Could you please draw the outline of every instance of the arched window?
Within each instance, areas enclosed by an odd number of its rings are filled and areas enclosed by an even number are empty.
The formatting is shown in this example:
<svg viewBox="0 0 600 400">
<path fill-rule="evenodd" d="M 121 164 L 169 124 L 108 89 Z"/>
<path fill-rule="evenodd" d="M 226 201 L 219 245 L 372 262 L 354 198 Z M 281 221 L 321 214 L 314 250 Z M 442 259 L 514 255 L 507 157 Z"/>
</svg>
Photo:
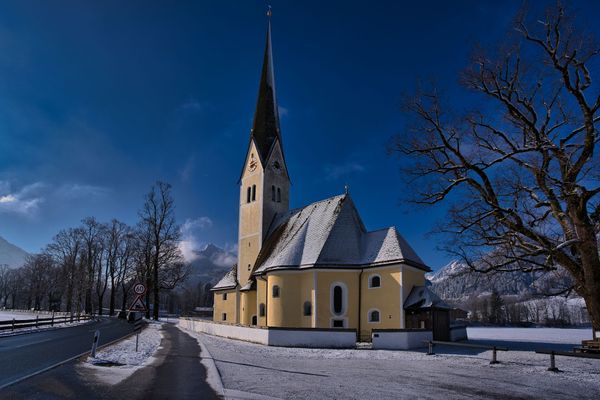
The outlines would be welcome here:
<svg viewBox="0 0 600 400">
<path fill-rule="evenodd" d="M 369 288 L 379 288 L 381 285 L 381 279 L 379 275 L 371 275 L 369 278 Z"/>
<path fill-rule="evenodd" d="M 276 189 L 274 185 L 272 185 L 272 201 L 275 202 L 276 200 Z"/>
<path fill-rule="evenodd" d="M 277 191 L 277 202 L 281 202 L 281 190 L 278 186 Z"/>
<path fill-rule="evenodd" d="M 252 201 L 255 201 L 256 199 L 256 185 L 252 185 Z"/>
<path fill-rule="evenodd" d="M 259 315 L 260 317 L 264 317 L 265 315 L 265 305 L 264 303 L 260 303 L 259 306 Z"/>
<path fill-rule="evenodd" d="M 312 308 L 310 300 L 303 303 L 303 315 L 306 316 L 311 316 L 312 312 Z"/>
<path fill-rule="evenodd" d="M 341 286 L 337 285 L 333 288 L 333 310 L 335 314 L 341 314 L 343 310 L 343 289 Z"/>
<path fill-rule="evenodd" d="M 380 322 L 380 312 L 377 310 L 370 310 L 368 314 L 368 318 L 369 322 L 374 323 Z"/>
<path fill-rule="evenodd" d="M 247 190 L 247 203 L 250 203 L 251 201 L 251 187 L 248 187 Z"/>
<path fill-rule="evenodd" d="M 272 288 L 272 297 L 275 298 L 279 298 L 280 296 L 280 290 L 279 286 L 275 285 Z"/>
</svg>

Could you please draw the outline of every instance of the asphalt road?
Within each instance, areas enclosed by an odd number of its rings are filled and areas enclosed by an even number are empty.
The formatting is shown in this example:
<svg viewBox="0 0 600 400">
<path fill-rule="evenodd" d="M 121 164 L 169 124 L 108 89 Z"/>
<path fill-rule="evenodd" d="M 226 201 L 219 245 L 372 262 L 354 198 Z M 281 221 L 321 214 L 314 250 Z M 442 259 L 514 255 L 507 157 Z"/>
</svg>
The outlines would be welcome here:
<svg viewBox="0 0 600 400">
<path fill-rule="evenodd" d="M 77 359 L 23 381 L 0 390 L 0 400 L 8 399 L 13 400 L 106 400 L 125 399 L 130 400 L 177 399 L 193 399 L 210 400 L 219 398 L 206 381 L 206 370 L 200 361 L 200 348 L 196 340 L 170 324 L 163 324 L 164 337 L 152 363 L 136 371 L 122 382 L 115 384 L 109 384 L 97 379 L 94 373 L 81 367 L 81 359 Z M 110 366 L 107 370 L 110 374 Z"/>
<path fill-rule="evenodd" d="M 104 318 L 99 321 L 77 326 L 41 332 L 23 334 L 14 336 L 0 337 L 0 388 L 17 380 L 45 369 L 90 350 L 95 330 L 100 330 L 99 346 L 122 337 L 132 332 L 132 325 L 122 320 L 111 318 Z"/>
</svg>

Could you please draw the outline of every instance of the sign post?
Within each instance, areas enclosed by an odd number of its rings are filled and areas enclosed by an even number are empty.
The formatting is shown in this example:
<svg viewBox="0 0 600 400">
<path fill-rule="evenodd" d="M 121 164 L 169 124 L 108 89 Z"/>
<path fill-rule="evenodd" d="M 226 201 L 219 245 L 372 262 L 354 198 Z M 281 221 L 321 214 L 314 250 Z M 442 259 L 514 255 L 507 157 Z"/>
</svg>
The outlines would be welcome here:
<svg viewBox="0 0 600 400">
<path fill-rule="evenodd" d="M 134 284 L 134 292 L 136 296 L 131 305 L 129 309 L 130 312 L 146 312 L 146 307 L 143 300 L 143 296 L 146 292 L 146 288 L 144 284 L 140 283 Z M 138 351 L 139 339 L 139 333 L 142 328 L 142 317 L 134 319 L 134 332 L 136 332 L 136 352 Z"/>
</svg>

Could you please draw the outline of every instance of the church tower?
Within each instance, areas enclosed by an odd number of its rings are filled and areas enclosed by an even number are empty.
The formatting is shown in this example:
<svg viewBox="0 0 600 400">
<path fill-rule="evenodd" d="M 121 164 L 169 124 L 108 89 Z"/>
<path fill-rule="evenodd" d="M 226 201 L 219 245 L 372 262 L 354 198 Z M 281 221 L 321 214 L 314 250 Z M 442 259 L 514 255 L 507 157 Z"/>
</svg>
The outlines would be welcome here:
<svg viewBox="0 0 600 400">
<path fill-rule="evenodd" d="M 289 196 L 290 182 L 284 156 L 280 128 L 278 108 L 276 98 L 271 41 L 271 13 L 269 9 L 268 15 L 269 19 L 268 23 L 265 48 L 257 101 L 248 149 L 240 180 L 239 226 L 237 279 L 242 287 L 247 283 L 264 240 L 276 214 L 289 210 Z"/>
</svg>

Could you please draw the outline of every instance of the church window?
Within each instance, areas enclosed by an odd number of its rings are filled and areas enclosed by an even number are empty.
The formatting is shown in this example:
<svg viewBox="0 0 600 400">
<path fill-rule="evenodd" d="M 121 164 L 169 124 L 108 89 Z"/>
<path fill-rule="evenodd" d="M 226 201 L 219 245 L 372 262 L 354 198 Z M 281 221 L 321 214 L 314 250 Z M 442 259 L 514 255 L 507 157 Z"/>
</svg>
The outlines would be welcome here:
<svg viewBox="0 0 600 400">
<path fill-rule="evenodd" d="M 271 188 L 272 190 L 272 201 L 275 202 L 276 200 L 276 189 L 274 185 L 273 184 Z"/>
<path fill-rule="evenodd" d="M 312 308 L 310 300 L 303 303 L 303 315 L 306 316 L 311 316 L 312 312 Z"/>
<path fill-rule="evenodd" d="M 275 298 L 279 298 L 280 296 L 280 290 L 279 286 L 276 285 L 272 287 L 272 297 Z"/>
<path fill-rule="evenodd" d="M 377 310 L 370 310 L 368 314 L 368 318 L 369 322 L 373 323 L 377 323 L 380 322 L 380 312 Z"/>
<path fill-rule="evenodd" d="M 256 199 L 256 185 L 252 185 L 252 201 L 255 201 Z"/>
<path fill-rule="evenodd" d="M 227 320 L 227 315 L 226 313 L 222 313 L 222 320 L 225 321 Z"/>
<path fill-rule="evenodd" d="M 247 203 L 250 203 L 251 201 L 251 187 L 248 187 L 247 190 Z"/>
<path fill-rule="evenodd" d="M 381 287 L 381 277 L 378 275 L 371 275 L 369 278 L 369 288 L 377 288 Z"/>
<path fill-rule="evenodd" d="M 277 191 L 277 202 L 281 202 L 281 190 L 278 186 Z"/>
<path fill-rule="evenodd" d="M 264 317 L 265 315 L 265 304 L 263 303 L 262 302 L 259 306 L 259 315 L 260 317 Z"/>
<path fill-rule="evenodd" d="M 247 270 L 250 271 L 251 269 L 251 264 L 248 264 Z"/>
<path fill-rule="evenodd" d="M 344 328 L 344 320 L 342 319 L 334 319 L 332 323 L 332 326 L 335 328 Z"/>
<path fill-rule="evenodd" d="M 257 324 L 257 317 L 258 316 L 254 315 L 253 314 L 252 319 L 251 325 L 256 326 Z"/>
<path fill-rule="evenodd" d="M 335 282 L 331 287 L 331 313 L 335 315 L 344 315 L 346 312 L 346 304 L 348 300 L 348 296 L 346 287 L 347 286 L 340 282 Z"/>
<path fill-rule="evenodd" d="M 224 301 L 227 300 L 227 293 L 223 293 L 222 298 Z"/>
</svg>

